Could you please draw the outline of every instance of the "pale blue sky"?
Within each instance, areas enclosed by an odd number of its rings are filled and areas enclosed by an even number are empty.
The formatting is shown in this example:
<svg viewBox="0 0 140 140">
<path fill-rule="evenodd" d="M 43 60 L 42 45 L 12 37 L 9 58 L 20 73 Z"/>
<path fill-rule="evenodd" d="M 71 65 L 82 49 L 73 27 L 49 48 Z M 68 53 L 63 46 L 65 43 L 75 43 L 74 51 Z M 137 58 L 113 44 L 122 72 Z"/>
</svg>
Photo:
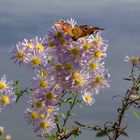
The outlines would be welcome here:
<svg viewBox="0 0 140 140">
<path fill-rule="evenodd" d="M 31 72 L 25 69 L 19 68 L 18 65 L 14 65 L 9 59 L 9 55 L 8 51 L 10 47 L 25 38 L 29 39 L 36 36 L 43 37 L 47 32 L 52 25 L 53 24 L 53 20 L 73 18 L 80 24 L 87 24 L 100 26 L 106 28 L 102 35 L 104 39 L 108 40 L 109 45 L 108 50 L 108 56 L 106 59 L 106 67 L 109 71 L 111 76 L 111 83 L 110 81 L 111 88 L 107 89 L 102 93 L 96 97 L 96 103 L 91 107 L 85 107 L 85 109 L 79 111 L 78 109 L 75 111 L 79 112 L 79 117 L 76 118 L 82 122 L 93 124 L 99 124 L 108 120 L 113 120 L 116 113 L 113 109 L 119 105 L 119 100 L 113 100 L 111 99 L 113 95 L 125 93 L 128 85 L 129 84 L 122 80 L 122 77 L 126 77 L 130 70 L 129 64 L 125 63 L 123 60 L 126 54 L 139 56 L 140 52 L 140 0 L 118 0 L 116 1 L 110 0 L 46 0 L 0 0 L 0 68 L 0 73 L 1 77 L 4 73 L 8 76 L 9 81 L 11 79 L 16 80 L 21 79 L 24 84 L 30 83 L 31 77 Z M 26 108 L 26 96 L 25 98 L 16 105 L 0 114 L 0 125 L 4 125 L 7 132 L 11 134 L 14 140 L 39 140 L 32 131 L 32 127 L 27 125 L 24 118 L 24 111 Z M 130 122 L 128 131 L 130 136 L 127 140 L 138 140 L 140 135 L 140 120 L 135 120 L 132 116 L 128 115 L 128 118 Z M 95 139 L 94 136 L 95 133 L 90 131 L 85 131 L 77 140 L 91 140 Z M 120 140 L 125 140 L 127 139 L 122 137 Z"/>
</svg>

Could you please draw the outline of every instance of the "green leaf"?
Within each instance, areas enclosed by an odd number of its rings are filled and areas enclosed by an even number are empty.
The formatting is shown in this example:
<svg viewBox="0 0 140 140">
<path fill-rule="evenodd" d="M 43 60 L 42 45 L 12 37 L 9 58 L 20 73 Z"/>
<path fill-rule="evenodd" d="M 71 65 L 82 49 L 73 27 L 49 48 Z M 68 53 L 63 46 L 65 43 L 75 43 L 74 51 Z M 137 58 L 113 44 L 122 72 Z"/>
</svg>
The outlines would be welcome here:
<svg viewBox="0 0 140 140">
<path fill-rule="evenodd" d="M 132 113 L 134 117 L 137 117 L 135 118 L 139 119 L 139 115 L 138 112 L 131 110 L 127 110 L 127 111 Z"/>
<path fill-rule="evenodd" d="M 81 132 L 82 131 L 79 131 L 79 128 L 78 128 L 77 128 L 73 130 L 73 134 L 76 138 L 77 135 L 78 137 Z"/>
<path fill-rule="evenodd" d="M 135 111 L 133 111 L 133 115 L 138 119 L 139 119 L 139 114 Z"/>
<path fill-rule="evenodd" d="M 76 116 L 78 115 L 74 113 L 70 113 L 71 116 Z"/>
<path fill-rule="evenodd" d="M 60 114 L 64 120 L 65 118 L 66 120 L 66 117 L 64 113 L 60 113 Z"/>
<path fill-rule="evenodd" d="M 56 136 L 55 135 L 51 135 L 49 138 L 49 140 L 56 140 Z"/>
<path fill-rule="evenodd" d="M 98 138 L 106 136 L 106 133 L 103 131 L 98 131 L 96 134 L 97 139 Z"/>
<path fill-rule="evenodd" d="M 55 123 L 55 124 L 59 124 L 59 120 L 57 116 L 56 115 L 54 119 Z"/>
<path fill-rule="evenodd" d="M 108 135 L 103 131 L 101 130 L 96 133 L 96 137 L 98 138 L 103 137 Z M 113 132 L 113 129 L 109 129 L 105 131 L 107 131 L 107 133 Z"/>
<path fill-rule="evenodd" d="M 68 128 L 63 127 L 62 130 L 64 133 L 65 134 L 66 134 L 68 130 L 66 129 Z"/>
<path fill-rule="evenodd" d="M 68 97 L 70 98 L 65 99 L 65 103 L 66 102 L 68 103 L 72 101 L 72 97 Z"/>
<path fill-rule="evenodd" d="M 83 108 L 83 104 L 82 106 L 81 102 L 78 102 L 77 105 L 81 108 Z"/>
<path fill-rule="evenodd" d="M 129 136 L 127 132 L 123 131 L 122 130 L 121 135 L 128 137 Z"/>
</svg>

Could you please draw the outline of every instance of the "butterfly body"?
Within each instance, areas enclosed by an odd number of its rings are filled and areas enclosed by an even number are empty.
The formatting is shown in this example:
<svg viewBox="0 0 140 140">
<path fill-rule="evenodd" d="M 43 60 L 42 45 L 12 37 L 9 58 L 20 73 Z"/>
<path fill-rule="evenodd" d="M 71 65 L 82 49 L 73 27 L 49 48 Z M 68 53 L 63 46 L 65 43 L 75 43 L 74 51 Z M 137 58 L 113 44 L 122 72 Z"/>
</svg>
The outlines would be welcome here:
<svg viewBox="0 0 140 140">
<path fill-rule="evenodd" d="M 75 41 L 80 38 L 83 37 L 84 37 L 91 34 L 96 33 L 105 29 L 98 27 L 97 27 L 86 25 L 78 25 L 72 26 L 72 24 L 62 21 L 56 21 L 55 24 L 59 26 L 60 26 L 61 29 L 65 31 L 63 32 L 65 32 Z"/>
</svg>

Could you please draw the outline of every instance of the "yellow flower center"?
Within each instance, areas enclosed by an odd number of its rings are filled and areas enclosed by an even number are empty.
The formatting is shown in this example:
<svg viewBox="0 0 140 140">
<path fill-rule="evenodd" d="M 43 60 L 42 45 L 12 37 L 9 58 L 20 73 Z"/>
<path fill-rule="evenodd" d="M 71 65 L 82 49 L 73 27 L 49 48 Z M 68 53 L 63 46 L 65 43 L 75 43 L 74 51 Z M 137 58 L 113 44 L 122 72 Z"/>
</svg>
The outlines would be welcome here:
<svg viewBox="0 0 140 140">
<path fill-rule="evenodd" d="M 64 66 L 64 70 L 72 70 L 73 69 L 72 64 L 67 64 Z"/>
<path fill-rule="evenodd" d="M 80 53 L 80 49 L 78 47 L 74 47 L 76 48 L 71 49 L 71 54 L 75 57 L 79 57 Z"/>
<path fill-rule="evenodd" d="M 97 37 L 98 38 L 93 39 L 93 43 L 95 46 L 99 46 L 103 43 L 102 42 L 101 38 Z"/>
<path fill-rule="evenodd" d="M 24 52 L 20 50 L 20 52 L 19 50 L 16 54 L 17 58 L 21 59 L 22 61 L 25 57 L 25 53 Z"/>
<path fill-rule="evenodd" d="M 59 87 L 59 84 L 55 83 L 54 87 L 55 89 L 59 89 L 60 85 Z"/>
<path fill-rule="evenodd" d="M 39 43 L 40 44 L 37 44 L 36 48 L 40 51 L 44 50 L 44 49 L 43 45 Z"/>
<path fill-rule="evenodd" d="M 41 124 L 40 122 L 40 126 L 42 129 L 49 128 L 50 127 L 50 123 L 45 121 L 44 120 Z"/>
<path fill-rule="evenodd" d="M 38 118 L 38 114 L 35 112 L 31 112 L 31 116 L 33 119 L 37 119 Z"/>
<path fill-rule="evenodd" d="M 4 105 L 5 103 L 5 105 L 10 103 L 10 98 L 7 96 L 3 96 L 1 100 Z"/>
<path fill-rule="evenodd" d="M 44 88 L 48 87 L 48 83 L 46 81 L 42 80 L 39 82 L 39 86 L 40 88 Z"/>
<path fill-rule="evenodd" d="M 45 115 L 43 114 L 39 114 L 39 118 L 43 120 L 45 117 Z"/>
<path fill-rule="evenodd" d="M 33 57 L 31 62 L 35 65 L 39 65 L 41 62 L 40 58 L 37 56 L 34 57 L 34 59 Z"/>
<path fill-rule="evenodd" d="M 86 102 L 90 102 L 92 98 L 91 95 L 85 95 L 85 98 Z"/>
<path fill-rule="evenodd" d="M 53 58 L 50 54 L 48 57 L 48 62 L 49 64 L 52 60 Z"/>
<path fill-rule="evenodd" d="M 42 78 L 46 78 L 48 74 L 47 75 L 47 71 L 43 70 L 41 70 L 40 73 L 40 77 Z"/>
<path fill-rule="evenodd" d="M 102 55 L 102 52 L 100 50 L 96 50 L 93 54 L 95 58 L 100 59 Z"/>
<path fill-rule="evenodd" d="M 62 66 L 64 66 L 60 63 L 57 63 L 55 66 L 56 71 L 58 72 L 62 70 Z"/>
<path fill-rule="evenodd" d="M 97 63 L 91 62 L 89 65 L 90 69 L 92 70 L 96 70 L 99 66 L 99 64 Z"/>
<path fill-rule="evenodd" d="M 104 80 L 103 76 L 99 75 L 97 77 L 96 75 L 95 82 L 98 84 L 104 84 Z"/>
<path fill-rule="evenodd" d="M 53 48 L 57 47 L 54 45 L 54 40 L 53 39 L 48 41 L 48 45 L 52 48 Z"/>
<path fill-rule="evenodd" d="M 90 47 L 91 48 L 90 44 L 84 44 L 84 49 L 85 51 L 89 51 Z"/>
<path fill-rule="evenodd" d="M 49 101 L 54 101 L 55 99 L 55 97 L 54 93 L 50 92 L 46 94 L 46 99 L 51 100 Z"/>
<path fill-rule="evenodd" d="M 33 48 L 33 44 L 32 43 L 28 43 L 24 46 L 30 47 L 28 48 Z"/>
<path fill-rule="evenodd" d="M 59 39 L 63 38 L 63 33 L 59 31 L 58 31 L 56 35 L 57 38 Z"/>
<path fill-rule="evenodd" d="M 47 112 L 49 116 L 52 112 L 54 110 L 50 107 L 48 107 Z"/>
<path fill-rule="evenodd" d="M 77 85 L 83 85 L 84 83 L 85 82 L 83 77 L 82 76 L 78 76 L 80 77 L 76 78 L 74 84 Z"/>
<path fill-rule="evenodd" d="M 84 84 L 85 80 L 84 82 L 84 78 L 77 72 L 76 71 L 72 72 L 72 77 L 74 80 L 74 84 L 76 85 L 80 85 Z"/>
<path fill-rule="evenodd" d="M 60 78 L 61 82 L 65 83 L 66 79 L 65 76 L 61 76 Z"/>
<path fill-rule="evenodd" d="M 7 84 L 3 82 L 0 82 L 0 90 L 3 89 L 7 88 Z"/>
<path fill-rule="evenodd" d="M 132 63 L 135 64 L 139 62 L 140 62 L 140 58 L 136 57 L 132 57 L 130 58 Z"/>
<path fill-rule="evenodd" d="M 60 43 L 61 46 L 65 46 L 66 45 L 66 41 L 65 38 L 61 38 L 59 39 Z"/>
<path fill-rule="evenodd" d="M 73 71 L 72 74 L 72 78 L 75 79 L 79 76 L 79 73 L 75 71 Z"/>
<path fill-rule="evenodd" d="M 35 104 L 36 108 L 42 108 L 43 107 L 43 103 L 41 101 L 37 101 Z"/>
</svg>

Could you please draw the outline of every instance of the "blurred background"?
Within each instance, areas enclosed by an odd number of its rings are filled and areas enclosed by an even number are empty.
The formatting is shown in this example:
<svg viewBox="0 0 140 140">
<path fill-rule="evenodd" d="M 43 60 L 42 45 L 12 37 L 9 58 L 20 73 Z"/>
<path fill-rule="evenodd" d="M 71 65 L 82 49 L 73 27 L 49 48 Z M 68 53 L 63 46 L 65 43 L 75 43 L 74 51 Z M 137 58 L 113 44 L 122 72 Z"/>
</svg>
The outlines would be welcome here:
<svg viewBox="0 0 140 140">
<path fill-rule="evenodd" d="M 80 24 L 94 25 L 105 28 L 102 34 L 104 39 L 108 40 L 109 46 L 107 52 L 108 56 L 105 61 L 106 63 L 106 68 L 108 69 L 111 76 L 110 83 L 110 88 L 106 89 L 101 93 L 95 97 L 96 102 L 92 107 L 86 106 L 82 109 L 75 109 L 79 116 L 76 117 L 69 121 L 70 125 L 76 119 L 80 122 L 87 124 L 102 124 L 108 120 L 113 121 L 116 117 L 117 113 L 115 109 L 118 107 L 120 102 L 119 99 L 111 99 L 115 95 L 123 95 L 126 91 L 129 86 L 129 83 L 123 80 L 122 77 L 127 77 L 130 71 L 130 65 L 124 61 L 125 55 L 132 56 L 140 56 L 140 0 L 119 0 L 115 1 L 111 0 L 46 0 L 0 0 L 0 77 L 2 77 L 4 73 L 8 76 L 8 80 L 15 80 L 19 79 L 21 81 L 22 87 L 31 83 L 31 72 L 27 69 L 21 68 L 16 64 L 15 66 L 9 58 L 10 56 L 9 52 L 9 48 L 25 38 L 29 39 L 35 37 L 35 36 L 42 37 L 47 34 L 47 32 L 53 24 L 54 20 L 64 19 L 68 19 L 73 18 Z M 32 126 L 28 126 L 25 120 L 24 112 L 27 106 L 27 99 L 25 95 L 17 104 L 8 109 L 4 111 L 0 114 L 0 125 L 5 127 L 5 132 L 11 135 L 13 140 L 41 140 L 41 138 L 36 137 L 32 130 Z M 140 136 L 140 119 L 136 119 L 132 114 L 128 113 L 127 118 L 129 122 L 128 132 L 129 138 L 121 137 L 120 140 L 138 140 Z M 74 140 L 92 140 L 96 139 L 94 131 L 83 131 L 83 133 L 78 137 Z M 104 140 L 107 138 L 102 138 Z"/>
</svg>

